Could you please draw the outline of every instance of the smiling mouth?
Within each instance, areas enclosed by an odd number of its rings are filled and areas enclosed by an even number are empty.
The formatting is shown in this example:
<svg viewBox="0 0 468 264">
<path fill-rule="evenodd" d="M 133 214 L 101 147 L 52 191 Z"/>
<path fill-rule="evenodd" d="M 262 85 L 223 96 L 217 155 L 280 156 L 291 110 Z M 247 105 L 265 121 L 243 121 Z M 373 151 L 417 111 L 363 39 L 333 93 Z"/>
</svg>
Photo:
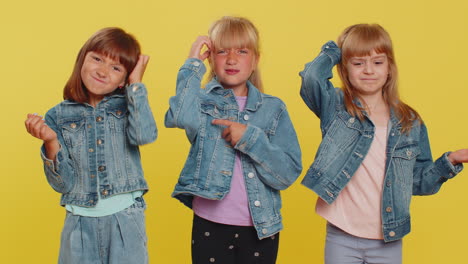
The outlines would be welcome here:
<svg viewBox="0 0 468 264">
<path fill-rule="evenodd" d="M 226 69 L 225 72 L 230 75 L 234 75 L 238 73 L 239 71 L 240 73 L 240 70 L 234 69 Z"/>
<path fill-rule="evenodd" d="M 94 80 L 100 83 L 106 83 L 104 81 L 98 78 L 94 77 L 92 77 Z"/>
</svg>

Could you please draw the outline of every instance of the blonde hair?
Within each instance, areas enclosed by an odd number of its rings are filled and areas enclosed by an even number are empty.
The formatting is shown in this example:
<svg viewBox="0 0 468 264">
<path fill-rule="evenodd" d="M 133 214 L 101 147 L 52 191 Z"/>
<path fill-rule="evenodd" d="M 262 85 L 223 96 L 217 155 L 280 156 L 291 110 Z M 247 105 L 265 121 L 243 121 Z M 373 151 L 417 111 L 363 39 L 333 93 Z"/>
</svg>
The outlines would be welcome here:
<svg viewBox="0 0 468 264">
<path fill-rule="evenodd" d="M 403 133 L 411 131 L 412 123 L 416 120 L 421 121 L 419 114 L 412 108 L 400 100 L 398 89 L 398 72 L 395 60 L 391 38 L 384 28 L 377 24 L 356 24 L 345 29 L 338 39 L 338 45 L 342 52 L 342 58 L 337 67 L 338 73 L 343 83 L 344 101 L 346 109 L 351 115 L 356 116 L 362 121 L 364 117 L 362 112 L 366 106 L 360 95 L 356 88 L 352 86 L 349 80 L 349 74 L 346 67 L 348 61 L 353 57 L 369 56 L 372 51 L 386 54 L 388 60 L 389 70 L 389 74 L 387 80 L 382 89 L 382 94 L 385 101 L 390 109 L 394 110 L 396 116 L 399 120 L 399 124 L 401 124 Z M 359 107 L 353 100 L 357 98 L 365 106 Z"/>
<path fill-rule="evenodd" d="M 260 55 L 259 35 L 258 31 L 251 21 L 245 18 L 240 17 L 224 16 L 212 24 L 208 32 L 208 36 L 212 42 L 214 50 L 224 48 L 222 49 L 237 48 L 247 48 L 253 51 L 256 57 L 257 63 Z M 259 90 L 263 93 L 263 86 L 259 70 L 258 62 L 256 67 L 249 78 L 249 81 Z M 209 80 L 215 77 L 215 73 L 212 66 L 210 71 Z"/>
</svg>

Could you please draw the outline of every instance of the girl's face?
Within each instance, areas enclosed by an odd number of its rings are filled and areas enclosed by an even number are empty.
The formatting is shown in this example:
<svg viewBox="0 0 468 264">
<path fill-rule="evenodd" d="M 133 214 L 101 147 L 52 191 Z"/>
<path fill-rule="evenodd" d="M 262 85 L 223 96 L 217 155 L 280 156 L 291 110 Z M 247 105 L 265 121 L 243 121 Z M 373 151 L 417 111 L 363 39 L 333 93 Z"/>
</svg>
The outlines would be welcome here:
<svg viewBox="0 0 468 264">
<path fill-rule="evenodd" d="M 369 56 L 359 57 L 353 57 L 346 62 L 346 67 L 348 74 L 348 78 L 352 86 L 362 95 L 372 95 L 380 93 L 387 80 L 389 72 L 389 67 L 387 55 L 384 53 L 377 53 L 373 50 Z"/>
<path fill-rule="evenodd" d="M 227 89 L 234 89 L 235 95 L 247 95 L 247 88 L 246 83 L 252 73 L 256 67 L 257 61 L 255 54 L 251 49 L 245 48 L 231 48 L 229 49 L 216 49 L 211 55 L 215 73 L 219 82 Z"/>
<path fill-rule="evenodd" d="M 86 55 L 81 71 L 81 78 L 88 92 L 90 100 L 89 99 L 89 104 L 96 106 L 102 99 L 106 95 L 112 92 L 120 86 L 124 86 L 127 73 L 127 71 L 123 65 L 116 61 L 108 57 L 96 52 L 90 51 Z"/>
</svg>

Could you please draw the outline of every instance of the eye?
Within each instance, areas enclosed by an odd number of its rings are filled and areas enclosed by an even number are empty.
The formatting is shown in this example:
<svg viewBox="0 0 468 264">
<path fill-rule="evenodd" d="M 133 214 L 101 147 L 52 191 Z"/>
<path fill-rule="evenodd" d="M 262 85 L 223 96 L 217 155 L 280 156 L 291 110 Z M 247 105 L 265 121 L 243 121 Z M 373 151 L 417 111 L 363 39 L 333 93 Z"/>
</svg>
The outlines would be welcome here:
<svg viewBox="0 0 468 264">
<path fill-rule="evenodd" d="M 384 61 L 374 61 L 376 62 L 374 63 L 379 65 L 380 64 L 384 64 Z"/>
<path fill-rule="evenodd" d="M 360 66 L 364 64 L 361 62 L 352 62 L 352 65 L 356 66 Z"/>
<path fill-rule="evenodd" d="M 95 61 L 99 62 L 103 60 L 98 56 L 94 55 L 91 55 L 91 58 Z"/>
<path fill-rule="evenodd" d="M 217 50 L 216 53 L 222 55 L 227 53 L 226 50 Z"/>
<path fill-rule="evenodd" d="M 249 50 L 247 49 L 240 49 L 238 52 L 238 53 L 243 54 L 248 54 L 249 52 Z"/>
<path fill-rule="evenodd" d="M 118 72 L 122 72 L 122 68 L 118 66 L 113 66 L 112 68 L 113 70 Z"/>
</svg>

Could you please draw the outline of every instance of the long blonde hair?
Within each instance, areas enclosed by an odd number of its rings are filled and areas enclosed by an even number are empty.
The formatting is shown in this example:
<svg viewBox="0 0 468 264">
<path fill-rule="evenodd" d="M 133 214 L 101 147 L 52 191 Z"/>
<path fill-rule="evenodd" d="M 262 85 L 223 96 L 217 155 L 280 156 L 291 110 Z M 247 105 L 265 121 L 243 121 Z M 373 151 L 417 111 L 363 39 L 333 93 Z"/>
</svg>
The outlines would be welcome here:
<svg viewBox="0 0 468 264">
<path fill-rule="evenodd" d="M 214 50 L 222 48 L 226 49 L 233 48 L 247 48 L 253 51 L 256 57 L 257 62 L 257 66 L 254 70 L 248 80 L 259 90 L 263 93 L 263 86 L 258 66 L 258 59 L 260 55 L 259 35 L 258 31 L 251 21 L 245 18 L 240 17 L 224 16 L 212 24 L 208 32 L 208 36 L 212 42 Z M 215 73 L 212 66 L 210 71 L 209 80 L 215 77 Z"/>
<path fill-rule="evenodd" d="M 342 59 L 337 67 L 338 73 L 343 83 L 344 101 L 346 109 L 351 115 L 356 116 L 362 121 L 364 117 L 362 112 L 366 106 L 364 101 L 360 96 L 356 88 L 352 86 L 349 80 L 349 74 L 346 67 L 348 61 L 353 57 L 369 56 L 372 51 L 386 54 L 388 59 L 389 73 L 387 80 L 382 89 L 383 97 L 389 108 L 393 110 L 401 125 L 403 132 L 410 132 L 413 121 L 417 120 L 421 122 L 419 114 L 412 108 L 400 100 L 398 89 L 398 72 L 395 60 L 391 38 L 384 28 L 377 24 L 356 24 L 345 29 L 338 39 L 338 45 L 342 52 Z M 364 106 L 359 106 L 353 102 L 357 97 Z"/>
</svg>

